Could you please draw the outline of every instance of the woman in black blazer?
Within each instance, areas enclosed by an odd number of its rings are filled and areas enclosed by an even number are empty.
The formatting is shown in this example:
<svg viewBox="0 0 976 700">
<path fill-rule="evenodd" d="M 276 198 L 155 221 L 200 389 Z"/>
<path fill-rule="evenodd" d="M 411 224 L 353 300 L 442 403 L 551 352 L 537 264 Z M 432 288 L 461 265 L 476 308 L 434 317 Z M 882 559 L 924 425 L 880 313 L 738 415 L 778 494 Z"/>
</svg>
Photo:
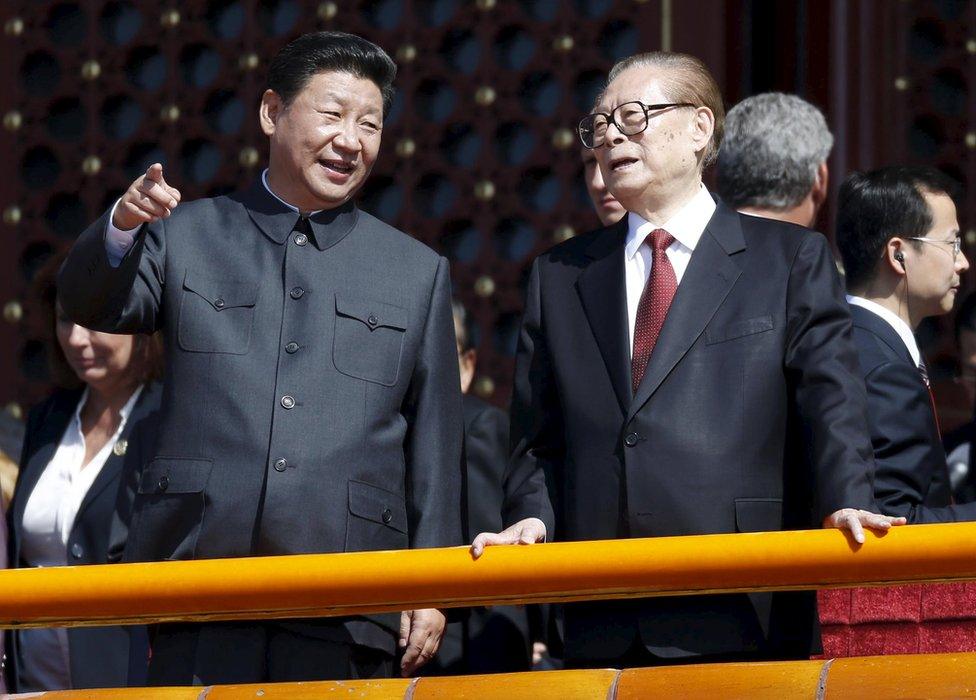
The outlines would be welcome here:
<svg viewBox="0 0 976 700">
<path fill-rule="evenodd" d="M 154 444 L 161 388 L 156 381 L 161 356 L 156 338 L 95 333 L 71 323 L 60 310 L 54 285 L 59 261 L 53 260 L 39 273 L 36 282 L 44 311 L 51 316 L 50 356 L 53 379 L 63 387 L 29 413 L 17 485 L 8 512 L 10 563 L 11 567 L 101 564 L 119 561 L 124 547 L 133 488 Z M 11 692 L 144 685 L 148 651 L 146 629 L 140 626 L 23 630 L 8 636 L 7 669 Z"/>
</svg>

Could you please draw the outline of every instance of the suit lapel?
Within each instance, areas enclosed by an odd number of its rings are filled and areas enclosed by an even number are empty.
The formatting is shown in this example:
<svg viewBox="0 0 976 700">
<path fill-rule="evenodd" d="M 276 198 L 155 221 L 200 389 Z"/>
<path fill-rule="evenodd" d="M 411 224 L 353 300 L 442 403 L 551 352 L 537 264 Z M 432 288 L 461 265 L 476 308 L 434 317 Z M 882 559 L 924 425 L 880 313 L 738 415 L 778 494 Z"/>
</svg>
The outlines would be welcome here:
<svg viewBox="0 0 976 700">
<path fill-rule="evenodd" d="M 854 304 L 849 304 L 854 325 L 868 331 L 879 338 L 883 342 L 895 353 L 911 366 L 916 367 L 909 350 L 899 335 L 886 320 L 869 310 Z"/>
<path fill-rule="evenodd" d="M 75 523 L 80 521 L 84 512 L 101 492 L 118 477 L 128 458 L 127 453 L 117 454 L 113 445 L 113 450 L 109 455 L 101 469 L 86 493 L 75 516 Z M 134 427 L 145 417 L 148 396 L 152 390 L 152 386 L 144 386 L 134 405 L 116 444 L 131 444 Z"/>
<path fill-rule="evenodd" d="M 719 201 L 718 207 L 702 234 L 678 288 L 640 385 L 629 408 L 628 421 L 648 401 L 667 376 L 693 345 L 724 300 L 741 273 L 739 266 L 731 259 L 731 255 L 745 248 L 738 216 Z"/>
<path fill-rule="evenodd" d="M 46 413 L 39 422 L 38 435 L 29 437 L 32 443 L 40 446 L 29 456 L 27 464 L 21 465 L 17 487 L 17 496 L 11 516 L 11 522 L 19 536 L 26 505 L 41 475 L 54 456 L 62 437 L 72 418 L 82 394 L 81 390 L 72 390 L 59 393 Z M 18 536 L 15 541 L 20 542 L 22 538 Z M 19 551 L 13 554 L 19 557 Z M 12 567 L 17 562 L 11 562 Z"/>
<path fill-rule="evenodd" d="M 623 252 L 627 231 L 626 216 L 619 223 L 605 229 L 585 252 L 593 261 L 583 270 L 576 283 L 585 314 L 603 358 L 615 393 L 624 412 L 630 402 L 630 382 L 627 319 L 627 308 Z"/>
<path fill-rule="evenodd" d="M 125 457 L 112 452 L 106 460 L 99 473 L 87 491 L 81 503 L 75 516 L 75 523 L 79 523 L 85 511 L 95 499 L 120 473 L 124 464 Z M 126 427 L 119 439 L 127 439 L 130 426 L 128 422 Z"/>
</svg>

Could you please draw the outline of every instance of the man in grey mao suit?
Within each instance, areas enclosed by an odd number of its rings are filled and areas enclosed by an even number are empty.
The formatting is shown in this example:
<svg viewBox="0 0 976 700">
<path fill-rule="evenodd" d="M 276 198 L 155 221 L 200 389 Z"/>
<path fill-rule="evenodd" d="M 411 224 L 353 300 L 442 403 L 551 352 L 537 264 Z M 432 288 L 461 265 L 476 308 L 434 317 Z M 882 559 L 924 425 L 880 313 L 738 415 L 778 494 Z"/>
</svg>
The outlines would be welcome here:
<svg viewBox="0 0 976 700">
<path fill-rule="evenodd" d="M 379 47 L 352 35 L 322 32 L 299 37 L 273 60 L 260 110 L 261 127 L 270 139 L 270 166 L 246 192 L 182 204 L 157 163 L 78 239 L 59 277 L 67 314 L 87 326 L 113 332 L 165 332 L 167 371 L 158 448 L 139 481 L 125 559 L 133 561 L 453 546 L 461 541 L 460 511 L 462 419 L 447 262 L 428 248 L 360 210 L 351 202 L 376 158 L 396 65 Z M 159 626 L 154 639 L 149 681 L 156 684 L 219 683 L 389 675 L 397 636 L 404 653 L 400 671 L 408 675 L 435 653 L 445 619 L 438 610 L 417 610 L 393 616 L 298 622 Z"/>
</svg>

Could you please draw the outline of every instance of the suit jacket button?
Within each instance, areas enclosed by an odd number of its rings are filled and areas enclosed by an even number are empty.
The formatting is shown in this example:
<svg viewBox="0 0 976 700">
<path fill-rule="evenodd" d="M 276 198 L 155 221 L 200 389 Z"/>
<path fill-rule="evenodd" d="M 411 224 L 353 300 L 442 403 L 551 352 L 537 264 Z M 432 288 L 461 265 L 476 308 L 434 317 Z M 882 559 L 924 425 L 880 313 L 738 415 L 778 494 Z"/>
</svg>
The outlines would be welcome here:
<svg viewBox="0 0 976 700">
<path fill-rule="evenodd" d="M 392 511 L 388 508 L 383 511 L 382 516 L 382 521 L 387 524 L 391 522 L 392 518 Z"/>
<path fill-rule="evenodd" d="M 296 286 L 290 290 L 290 297 L 296 300 L 299 299 L 304 295 L 305 291 L 302 287 Z"/>
<path fill-rule="evenodd" d="M 281 458 L 275 461 L 273 466 L 276 471 L 280 472 L 284 472 L 286 469 L 288 464 L 286 459 Z"/>
<path fill-rule="evenodd" d="M 169 481 L 168 476 L 164 475 L 159 478 L 157 485 L 159 491 L 164 492 L 168 489 Z"/>
<path fill-rule="evenodd" d="M 84 550 L 81 544 L 76 542 L 71 545 L 70 551 L 73 558 L 77 559 L 81 559 L 84 554 Z"/>
<path fill-rule="evenodd" d="M 214 305 L 216 308 L 221 309 L 225 307 L 226 303 L 224 299 L 223 298 L 219 298 L 214 301 Z"/>
<path fill-rule="evenodd" d="M 636 446 L 639 441 L 639 437 L 637 433 L 630 433 L 625 437 L 624 442 L 627 447 L 632 447 Z"/>
<path fill-rule="evenodd" d="M 368 325 L 372 326 L 376 326 L 378 324 L 378 320 L 376 316 L 371 314 L 368 318 L 367 321 Z"/>
<path fill-rule="evenodd" d="M 293 354 L 298 351 L 300 347 L 298 343 L 294 342 L 289 342 L 285 347 L 285 351 L 289 354 Z"/>
<path fill-rule="evenodd" d="M 286 395 L 282 397 L 280 402 L 282 407 L 286 409 L 292 409 L 296 405 L 296 401 L 291 395 Z"/>
<path fill-rule="evenodd" d="M 306 234 L 302 233 L 297 233 L 294 238 L 294 242 L 299 246 L 304 246 L 308 243 L 308 238 Z"/>
</svg>

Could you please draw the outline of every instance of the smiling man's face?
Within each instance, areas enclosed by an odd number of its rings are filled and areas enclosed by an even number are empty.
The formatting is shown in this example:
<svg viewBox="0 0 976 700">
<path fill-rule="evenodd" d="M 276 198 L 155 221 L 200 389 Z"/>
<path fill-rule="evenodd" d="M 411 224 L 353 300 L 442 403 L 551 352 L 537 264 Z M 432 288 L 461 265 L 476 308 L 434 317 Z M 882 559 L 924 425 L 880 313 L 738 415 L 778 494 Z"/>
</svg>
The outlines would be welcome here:
<svg viewBox="0 0 976 700">
<path fill-rule="evenodd" d="M 608 190 L 628 211 L 640 211 L 649 199 L 667 198 L 674 191 L 683 191 L 700 178 L 698 155 L 711 137 L 710 123 L 705 131 L 696 117 L 696 109 L 689 107 L 674 107 L 648 112 L 648 127 L 640 134 L 622 135 L 614 124 L 608 127 L 605 142 L 594 150 Z M 637 101 L 646 105 L 676 102 L 666 91 L 665 70 L 653 67 L 635 66 L 621 73 L 608 86 L 593 111 L 608 114 L 621 104 Z"/>
<path fill-rule="evenodd" d="M 371 81 L 346 72 L 326 71 L 312 77 L 301 92 L 286 107 L 275 92 L 268 90 L 262 98 L 261 115 L 262 128 L 270 140 L 269 184 L 278 196 L 303 211 L 334 208 L 348 201 L 361 187 L 375 162 L 380 146 L 383 121 L 383 102 L 380 88 Z"/>
</svg>

